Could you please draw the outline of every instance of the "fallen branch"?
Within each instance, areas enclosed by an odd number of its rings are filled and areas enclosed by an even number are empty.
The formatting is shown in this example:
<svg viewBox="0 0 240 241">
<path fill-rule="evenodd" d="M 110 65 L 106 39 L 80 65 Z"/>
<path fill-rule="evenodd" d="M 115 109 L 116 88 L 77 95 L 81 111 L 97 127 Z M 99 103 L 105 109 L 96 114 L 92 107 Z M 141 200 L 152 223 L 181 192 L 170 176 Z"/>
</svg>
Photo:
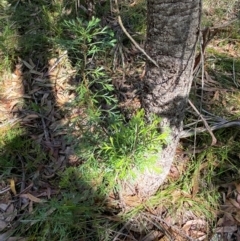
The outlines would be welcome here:
<svg viewBox="0 0 240 241">
<path fill-rule="evenodd" d="M 240 128 L 240 120 L 227 121 L 227 120 L 224 122 L 218 123 L 212 126 L 209 126 L 210 130 L 213 131 L 218 130 L 224 128 L 234 127 L 239 126 Z M 190 130 L 183 130 L 180 135 L 180 138 L 184 138 L 192 136 L 195 134 L 203 133 L 204 132 L 208 131 L 207 128 L 201 127 Z"/>
<path fill-rule="evenodd" d="M 210 127 L 205 119 L 193 104 L 189 99 L 188 101 L 190 105 L 193 109 L 198 115 L 202 120 L 205 126 L 207 131 L 208 131 L 212 138 L 212 142 L 211 145 L 215 145 L 217 142 L 217 140 L 212 131 Z M 196 133 L 196 130 L 194 130 L 194 133 Z"/>
</svg>

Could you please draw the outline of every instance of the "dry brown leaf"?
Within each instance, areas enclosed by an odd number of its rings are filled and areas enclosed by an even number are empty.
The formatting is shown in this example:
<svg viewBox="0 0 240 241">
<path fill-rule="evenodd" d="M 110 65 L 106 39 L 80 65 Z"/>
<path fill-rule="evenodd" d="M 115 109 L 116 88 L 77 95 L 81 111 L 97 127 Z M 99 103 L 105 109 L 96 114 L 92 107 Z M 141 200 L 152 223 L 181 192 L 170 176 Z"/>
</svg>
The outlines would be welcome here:
<svg viewBox="0 0 240 241">
<path fill-rule="evenodd" d="M 226 196 L 227 198 L 231 196 L 233 190 L 233 186 L 230 184 L 227 186 L 227 189 L 228 187 Z"/>
<path fill-rule="evenodd" d="M 197 225 L 197 227 L 201 227 L 205 225 L 206 225 L 206 221 L 202 220 L 203 219 L 200 219 L 196 220 L 190 220 L 186 222 L 182 228 L 184 231 L 188 232 L 191 227 L 192 227 L 193 225 L 195 230 Z M 201 234 L 200 236 L 202 236 Z"/>
<path fill-rule="evenodd" d="M 240 204 L 235 200 L 231 198 L 229 198 L 230 203 L 235 207 L 239 209 L 240 209 Z"/>
<path fill-rule="evenodd" d="M 8 206 L 7 204 L 3 203 L 1 203 L 0 206 L 0 210 L 4 212 L 7 210 Z"/>
<path fill-rule="evenodd" d="M 38 75 L 42 77 L 43 77 L 43 73 L 36 71 L 32 69 L 31 68 L 30 73 Z"/>
<path fill-rule="evenodd" d="M 219 218 L 218 223 L 217 221 L 217 226 L 223 226 L 224 220 L 224 218 Z"/>
<path fill-rule="evenodd" d="M 222 104 L 226 109 L 227 107 L 227 103 L 225 99 L 222 100 Z"/>
<path fill-rule="evenodd" d="M 0 219 L 0 231 L 4 230 L 8 225 L 5 221 Z"/>
<path fill-rule="evenodd" d="M 33 212 L 33 201 L 30 201 L 28 209 L 30 214 L 31 213 Z"/>
<path fill-rule="evenodd" d="M 52 194 L 51 189 L 50 187 L 49 187 L 47 187 L 47 198 L 50 199 L 51 197 L 51 192 Z"/>
<path fill-rule="evenodd" d="M 57 129 L 64 128 L 62 127 L 68 123 L 68 120 L 66 119 L 62 119 L 57 121 L 56 121 L 51 124 L 49 128 L 54 131 L 56 131 Z"/>
<path fill-rule="evenodd" d="M 204 73 L 205 74 L 205 78 L 207 82 L 208 86 L 210 83 L 210 86 L 215 86 L 213 87 L 219 86 L 219 82 L 216 81 L 212 79 L 212 78 L 208 73 L 206 70 Z"/>
<path fill-rule="evenodd" d="M 57 58 L 53 58 L 49 60 L 48 61 L 49 67 L 51 67 L 57 62 Z"/>
<path fill-rule="evenodd" d="M 30 114 L 26 116 L 22 119 L 22 122 L 28 122 L 34 119 L 40 118 L 39 117 L 39 115 L 35 114 Z"/>
<path fill-rule="evenodd" d="M 35 67 L 33 66 L 27 62 L 23 60 L 22 59 L 23 64 L 29 69 L 31 70 Z"/>
<path fill-rule="evenodd" d="M 38 82 L 43 82 L 44 83 L 48 81 L 49 80 L 45 78 L 41 78 L 37 77 L 38 78 L 33 79 Z"/>
<path fill-rule="evenodd" d="M 10 222 L 17 216 L 17 211 L 14 206 L 13 204 L 10 204 L 4 215 L 6 216 L 5 221 Z"/>
<path fill-rule="evenodd" d="M 176 224 L 176 218 L 173 218 L 172 215 L 167 215 L 164 219 L 165 223 L 169 226 L 172 226 Z"/>
<path fill-rule="evenodd" d="M 41 88 L 40 87 L 36 87 L 34 88 L 30 91 L 27 93 L 30 95 L 34 94 L 34 93 L 39 91 Z"/>
<path fill-rule="evenodd" d="M 47 83 L 38 82 L 37 85 L 43 87 L 47 87 L 54 88 L 55 86 L 55 84 L 51 84 Z M 46 79 L 46 81 L 47 81 L 47 80 Z"/>
<path fill-rule="evenodd" d="M 240 183 L 235 182 L 234 185 L 235 183 L 236 190 L 240 195 Z"/>
<path fill-rule="evenodd" d="M 27 238 L 19 237 L 11 237 L 6 240 L 7 241 L 27 241 L 28 239 Z"/>
<path fill-rule="evenodd" d="M 191 236 L 194 236 L 194 238 L 198 238 L 203 236 L 207 236 L 205 235 L 207 234 L 201 231 L 195 230 L 191 230 Z"/>
<path fill-rule="evenodd" d="M 178 168 L 175 166 L 171 166 L 170 173 L 169 171 L 168 177 L 173 179 L 176 180 L 179 178 L 180 174 Z"/>
<path fill-rule="evenodd" d="M 16 101 L 12 101 L 10 104 L 9 111 L 12 111 L 14 107 L 18 104 L 19 104 L 20 100 L 14 100 Z"/>
<path fill-rule="evenodd" d="M 46 200 L 40 199 L 36 197 L 29 193 L 25 194 L 21 194 L 20 197 L 26 198 L 32 201 L 32 202 L 39 203 L 48 202 Z"/>
<path fill-rule="evenodd" d="M 11 229 L 5 232 L 6 233 L 1 233 L 0 236 L 0 240 L 3 241 L 7 241 L 7 240 L 9 237 L 9 235 L 10 237 L 13 232 L 14 231 L 12 227 Z"/>
<path fill-rule="evenodd" d="M 215 233 L 233 233 L 237 231 L 238 229 L 237 225 L 233 225 L 235 226 L 230 226 L 218 227 L 215 229 Z"/>
<path fill-rule="evenodd" d="M 235 220 L 239 223 L 237 224 L 240 224 L 240 212 L 237 212 L 236 216 L 235 214 L 234 216 Z"/>
<path fill-rule="evenodd" d="M 240 231 L 239 228 L 237 233 L 235 233 L 236 237 L 236 241 L 240 241 Z"/>
<path fill-rule="evenodd" d="M 57 96 L 56 101 L 58 105 L 63 105 L 69 102 L 69 96 L 65 96 L 61 94 L 57 93 Z"/>
<path fill-rule="evenodd" d="M 149 232 L 146 236 L 141 239 L 141 241 L 150 241 L 157 240 L 157 238 L 159 238 L 163 236 L 163 233 L 159 231 L 153 230 Z"/>
<path fill-rule="evenodd" d="M 182 197 L 180 196 L 188 198 L 192 198 L 192 196 L 186 192 L 185 192 L 181 190 L 176 190 L 172 192 L 172 202 L 175 203 L 177 199 L 178 201 L 179 197 Z"/>
<path fill-rule="evenodd" d="M 217 224 L 218 227 L 233 226 L 236 224 L 236 221 L 232 215 L 233 214 L 227 213 L 229 214 L 225 213 L 224 216 Z"/>
<path fill-rule="evenodd" d="M 240 194 L 237 194 L 236 199 L 236 200 L 240 205 Z"/>
<path fill-rule="evenodd" d="M 194 173 L 192 180 L 192 196 L 195 197 L 199 190 L 199 180 L 200 172 L 200 168 L 197 168 L 195 172 Z"/>
<path fill-rule="evenodd" d="M 133 207 L 137 206 L 142 203 L 141 199 L 137 196 L 136 195 L 134 196 L 128 196 L 124 197 L 124 201 L 127 206 Z"/>
<path fill-rule="evenodd" d="M 16 67 L 14 71 L 14 73 L 18 78 L 22 76 L 22 74 L 21 65 L 16 65 Z"/>
<path fill-rule="evenodd" d="M 31 138 L 39 144 L 40 144 L 44 136 L 44 133 L 41 134 L 37 136 L 35 135 L 31 135 Z"/>
<path fill-rule="evenodd" d="M 187 222 L 191 223 L 193 225 L 203 226 L 206 225 L 206 221 L 202 219 L 196 219 L 194 220 L 190 220 L 185 223 L 189 223 Z"/>
<path fill-rule="evenodd" d="M 31 58 L 29 60 L 30 65 L 34 67 L 36 66 L 33 62 Z"/>
<path fill-rule="evenodd" d="M 207 239 L 207 235 L 206 234 L 202 235 L 204 236 L 198 237 L 197 241 L 202 241 L 207 240 L 206 237 Z"/>
<path fill-rule="evenodd" d="M 220 96 L 219 91 L 217 91 L 214 93 L 213 100 L 214 101 L 219 101 L 220 100 Z"/>
<path fill-rule="evenodd" d="M 46 102 L 47 99 L 49 95 L 49 93 L 44 93 L 43 97 L 41 99 L 41 106 L 43 106 Z"/>
</svg>

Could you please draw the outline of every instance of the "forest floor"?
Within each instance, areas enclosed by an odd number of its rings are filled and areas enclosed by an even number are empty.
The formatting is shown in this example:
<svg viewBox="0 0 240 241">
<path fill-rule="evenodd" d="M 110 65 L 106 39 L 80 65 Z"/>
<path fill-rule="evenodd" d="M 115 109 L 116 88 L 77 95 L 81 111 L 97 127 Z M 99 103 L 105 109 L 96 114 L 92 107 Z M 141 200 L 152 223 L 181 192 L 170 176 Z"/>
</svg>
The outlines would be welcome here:
<svg viewBox="0 0 240 241">
<path fill-rule="evenodd" d="M 118 178 L 121 179 L 130 174 L 131 164 L 125 164 L 125 153 L 114 151 L 118 148 L 129 148 L 129 141 L 148 138 L 148 133 L 155 134 L 141 119 L 139 91 L 144 76 L 145 62 L 144 57 L 124 34 L 116 19 L 114 8 L 105 1 L 96 2 L 95 7 L 84 1 L 78 4 L 73 4 L 69 1 L 9 1 L 5 0 L 0 3 L 0 56 L 0 240 L 12 241 L 19 240 L 114 240 L 141 241 L 192 240 L 231 241 L 240 239 L 240 96 L 240 61 L 239 2 L 221 0 L 216 6 L 205 0 L 203 8 L 202 54 L 196 56 L 195 78 L 192 87 L 181 139 L 172 168 L 165 183 L 153 197 L 145 201 L 136 196 L 123 197 L 118 189 Z M 120 10 L 124 25 L 141 46 L 144 46 L 146 23 L 146 5 L 144 0 L 121 1 Z M 140 158 L 148 146 L 139 142 L 139 146 L 130 151 Z M 142 128 L 144 134 L 136 133 L 136 126 Z M 144 167 L 145 163 L 143 159 L 140 164 Z"/>
</svg>

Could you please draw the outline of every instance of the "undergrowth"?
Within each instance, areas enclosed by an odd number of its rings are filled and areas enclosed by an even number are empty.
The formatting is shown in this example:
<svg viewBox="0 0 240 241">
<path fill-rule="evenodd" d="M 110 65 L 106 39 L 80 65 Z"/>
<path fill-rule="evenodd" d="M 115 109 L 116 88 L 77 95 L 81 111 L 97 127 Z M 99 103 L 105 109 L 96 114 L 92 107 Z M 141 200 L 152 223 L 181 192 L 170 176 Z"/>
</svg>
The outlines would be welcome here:
<svg viewBox="0 0 240 241">
<path fill-rule="evenodd" d="M 145 123 L 143 110 L 137 113 L 134 118 L 127 123 L 118 109 L 113 87 L 103 64 L 107 64 L 102 59 L 108 57 L 106 53 L 115 45 L 114 33 L 106 27 L 102 27 L 99 19 L 94 17 L 88 21 L 79 18 L 73 19 L 64 19 L 58 14 L 53 14 L 58 8 L 47 8 L 46 4 L 36 8 L 43 13 L 42 19 L 35 19 L 31 29 L 25 23 L 25 16 L 30 14 L 24 9 L 24 5 L 20 4 L 17 9 L 22 11 L 18 14 L 14 15 L 7 20 L 21 19 L 17 23 L 16 28 L 21 36 L 19 49 L 7 42 L 8 34 L 3 36 L 4 40 L 10 47 L 6 44 L 2 47 L 3 56 L 11 56 L 13 63 L 21 49 L 21 58 L 31 57 L 34 61 L 34 54 L 45 49 L 50 51 L 40 58 L 44 62 L 48 55 L 50 56 L 58 49 L 67 54 L 75 71 L 75 78 L 79 80 L 76 89 L 76 99 L 67 105 L 73 108 L 78 108 L 82 111 L 82 115 L 74 119 L 69 130 L 74 132 L 74 136 L 69 133 L 69 143 L 75 146 L 75 150 L 82 163 L 77 167 L 69 167 L 58 173 L 58 178 L 50 183 L 62 190 L 49 200 L 43 202 L 37 199 L 37 203 L 31 212 L 24 211 L 21 216 L 20 223 L 15 230 L 10 230 L 9 235 L 13 234 L 26 236 L 31 240 L 68 240 L 80 238 L 87 240 L 110 240 L 114 232 L 113 227 L 120 224 L 112 223 L 102 216 L 104 212 L 109 212 L 106 203 L 107 194 L 118 187 L 118 180 L 136 177 L 133 169 L 142 171 L 146 167 L 150 167 L 156 162 L 162 145 L 165 141 L 167 133 L 160 134 L 158 130 L 160 119 L 153 116 L 149 123 Z M 28 132 L 20 128 L 10 126 L 1 142 L 2 149 L 1 164 L 4 168 L 3 178 L 14 176 L 20 178 L 23 171 L 26 178 L 33 181 L 35 187 L 42 188 L 42 184 L 38 185 L 42 176 L 36 167 L 44 165 L 48 165 L 47 156 L 38 144 L 27 138 Z M 32 111 L 42 113 L 40 107 L 34 101 L 29 107 Z M 34 8 L 34 4 L 30 4 L 30 9 Z M 16 189 L 18 193 L 20 189 L 18 185 Z M 55 16 L 55 22 L 51 17 Z M 18 160 L 16 164 L 14 158 Z M 33 31 L 37 32 L 34 36 Z"/>
<path fill-rule="evenodd" d="M 111 82 L 109 67 L 111 58 L 111 51 L 116 43 L 116 34 L 108 27 L 102 27 L 101 20 L 96 17 L 89 17 L 85 10 L 81 9 L 86 15 L 79 16 L 76 12 L 75 5 L 67 1 L 63 3 L 44 1 L 29 1 L 28 5 L 20 1 L 14 4 L 7 1 L 1 1 L 1 13 L 5 14 L 0 20 L 0 55 L 1 59 L 0 68 L 0 73 L 11 72 L 12 68 L 18 61 L 18 57 L 27 61 L 30 57 L 37 62 L 41 69 L 48 58 L 54 56 L 59 49 L 66 55 L 75 74 L 72 78 L 75 82 L 75 88 L 76 97 L 73 102 L 67 103 L 65 107 L 77 109 L 81 114 L 70 120 L 66 144 L 73 146 L 78 159 L 77 166 L 66 166 L 57 171 L 53 180 L 49 180 L 50 187 L 54 190 L 54 194 L 43 201 L 37 199 L 27 208 L 20 210 L 16 228 L 10 230 L 9 236 L 14 235 L 23 236 L 31 240 L 112 240 L 115 234 L 132 218 L 143 212 L 164 208 L 166 217 L 179 219 L 189 212 L 208 221 L 210 225 L 215 226 L 216 211 L 221 194 L 218 190 L 218 186 L 222 182 L 238 178 L 239 140 L 237 135 L 238 131 L 219 130 L 216 134 L 219 146 L 205 146 L 199 155 L 192 155 L 187 164 L 183 166 L 181 174 L 178 178 L 172 179 L 152 197 L 133 208 L 128 212 L 117 215 L 121 210 L 108 204 L 108 194 L 118 189 L 118 180 L 130 180 L 136 178 L 135 174 L 147 168 L 151 169 L 159 156 L 162 147 L 166 142 L 168 131 L 159 133 L 159 125 L 161 118 L 152 116 L 147 123 L 144 118 L 144 110 L 137 111 L 130 121 L 126 121 L 118 108 L 114 88 Z M 34 183 L 36 189 L 41 188 L 41 170 L 50 163 L 48 156 L 40 144 L 32 140 L 27 129 L 17 125 L 12 126 L 2 125 L 0 129 L 0 178 L 6 182 L 12 178 L 17 183 L 25 176 L 28 184 Z M 130 31 L 145 35 L 145 17 L 146 8 L 145 1 L 139 0 L 133 7 L 123 1 L 122 10 L 123 21 Z M 228 73 L 234 69 L 238 77 L 239 62 L 213 51 L 214 58 L 214 72 L 217 76 L 217 80 L 226 82 L 232 80 Z M 215 11 L 217 16 L 209 19 L 204 23 L 207 27 L 234 8 L 234 4 L 227 5 L 227 1 L 222 1 L 223 6 L 228 5 L 227 10 L 220 6 Z M 186 141 L 190 147 L 197 144 L 199 146 L 209 142 L 209 136 L 204 134 L 198 137 L 197 141 L 190 139 Z M 110 11 L 110 6 L 106 3 L 102 9 L 100 3 L 96 3 L 96 11 L 100 16 L 104 13 Z M 32 112 L 40 112 L 41 107 L 34 101 L 28 108 Z M 234 40 L 239 38 L 238 33 L 234 33 Z M 16 191 L 20 192 L 20 186 L 16 185 Z M 211 13 L 206 0 L 207 11 Z M 155 172 L 161 172 L 161 169 L 154 169 Z M 229 94 L 229 99 L 233 99 Z M 117 217 L 115 221 L 111 220 Z"/>
<path fill-rule="evenodd" d="M 139 171 L 141 172 L 146 168 L 152 169 L 156 161 L 157 161 L 161 148 L 167 137 L 167 133 L 159 134 L 158 129 L 160 121 L 158 117 L 153 117 L 151 123 L 145 123 L 144 118 L 144 111 L 139 111 L 127 124 L 121 119 L 116 120 L 105 129 L 98 124 L 83 132 L 79 140 L 80 143 L 78 152 L 83 162 L 79 168 L 82 178 L 88 182 L 92 180 L 99 180 L 97 189 L 106 194 L 114 188 L 116 187 L 119 180 L 131 179 L 135 177 L 135 173 Z M 160 169 L 153 170 L 157 172 L 161 172 Z"/>
</svg>

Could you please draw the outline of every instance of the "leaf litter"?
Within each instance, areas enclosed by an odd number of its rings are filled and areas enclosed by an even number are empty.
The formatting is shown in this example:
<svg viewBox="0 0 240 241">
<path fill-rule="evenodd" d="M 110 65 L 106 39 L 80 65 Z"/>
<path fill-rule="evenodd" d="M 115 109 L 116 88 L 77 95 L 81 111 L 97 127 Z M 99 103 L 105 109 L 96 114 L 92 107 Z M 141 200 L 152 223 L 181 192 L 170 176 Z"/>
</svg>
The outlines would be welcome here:
<svg viewBox="0 0 240 241">
<path fill-rule="evenodd" d="M 55 177 L 56 173 L 69 163 L 74 166 L 80 160 L 74 153 L 71 147 L 67 145 L 64 137 L 67 133 L 69 121 L 77 115 L 80 110 L 72 110 L 67 107 L 75 98 L 72 85 L 68 83 L 75 70 L 68 69 L 61 63 L 66 57 L 64 52 L 57 58 L 50 59 L 44 70 L 40 71 L 31 59 L 20 61 L 11 77 L 7 78 L 1 85 L 0 119 L 1 125 L 7 123 L 12 126 L 12 120 L 18 118 L 21 125 L 26 127 L 30 130 L 29 137 L 44 147 L 49 156 L 51 162 L 35 171 L 31 179 L 26 180 L 23 175 L 21 180 L 10 179 L 9 185 L 1 181 L 0 186 L 0 233 L 0 239 L 9 234 L 10 226 L 17 221 L 19 210 L 32 213 L 34 204 L 44 203 L 54 195 L 59 193 L 58 188 L 50 185 L 48 181 Z M 172 192 L 173 201 L 183 197 L 190 200 L 185 202 L 186 207 L 175 217 L 169 213 L 167 208 L 160 204 L 152 210 L 146 205 L 146 214 L 131 223 L 125 225 L 124 228 L 130 238 L 123 240 L 134 240 L 139 230 L 138 226 L 143 224 L 151 231 L 144 235 L 139 240 L 146 241 L 157 240 L 161 241 L 172 240 L 209 240 L 209 227 L 204 217 L 200 218 L 188 211 L 188 205 L 191 205 L 190 199 L 196 198 L 199 190 L 199 184 L 200 172 L 207 168 L 203 163 L 193 178 L 193 187 L 189 193 L 178 190 Z M 217 214 L 218 218 L 217 226 L 213 233 L 218 234 L 225 240 L 234 240 L 230 237 L 239 238 L 240 204 L 239 183 L 233 182 L 219 185 L 222 202 Z M 128 66 L 128 71 L 119 69 L 119 72 L 124 72 L 125 78 L 119 80 L 119 76 L 112 76 L 119 91 L 120 107 L 130 115 L 141 107 L 137 92 L 140 87 L 139 78 L 143 73 L 138 70 L 133 70 Z M 222 87 L 212 74 L 205 70 L 205 84 L 203 89 L 206 93 L 204 101 L 211 111 L 213 103 L 220 102 L 225 108 L 228 103 L 223 99 L 226 93 L 234 90 Z M 174 163 L 169 174 L 169 180 L 176 181 L 182 176 L 187 168 L 189 158 L 180 147 L 178 153 L 179 163 Z M 123 197 L 122 202 L 129 208 L 146 204 L 144 200 L 140 200 L 137 196 Z M 232 56 L 236 56 L 235 48 L 232 43 L 223 49 L 217 46 L 219 51 L 228 51 Z M 33 103 L 42 108 L 34 112 L 26 107 Z M 6 240 L 26 240 L 26 238 L 11 237 Z M 197 85 L 196 94 L 200 87 L 200 79 L 197 79 Z M 26 74 L 31 78 L 26 80 L 22 77 Z M 55 210 L 50 210 L 46 215 L 50 215 Z M 114 201 L 110 199 L 109 206 Z M 16 202 L 14 198 L 21 201 Z M 19 189 L 20 184 L 24 185 Z"/>
<path fill-rule="evenodd" d="M 53 196 L 59 193 L 58 187 L 54 187 L 49 184 L 49 180 L 54 178 L 59 169 L 63 168 L 66 164 L 71 147 L 66 145 L 64 137 L 67 132 L 66 127 L 69 121 L 66 115 L 62 113 L 64 111 L 65 105 L 70 103 L 76 96 L 67 90 L 69 86 L 68 81 L 70 77 L 69 70 L 61 66 L 60 62 L 54 66 L 49 66 L 41 72 L 37 68 L 33 61 L 20 60 L 20 64 L 16 66 L 16 69 L 13 74 L 1 83 L 1 94 L 0 111 L 1 123 L 0 128 L 11 128 L 12 121 L 17 118 L 22 127 L 27 127 L 29 133 L 29 137 L 43 147 L 47 153 L 51 161 L 45 166 L 40 167 L 38 171 L 34 173 L 31 179 L 26 179 L 25 174 L 22 172 L 22 180 L 16 180 L 11 177 L 9 185 L 2 184 L 0 190 L 0 230 L 1 234 L 0 239 L 5 241 L 4 236 L 8 237 L 10 229 L 9 228 L 12 224 L 18 221 L 19 216 L 19 212 L 29 213 L 33 212 L 33 204 L 44 203 Z M 33 112 L 28 106 L 33 106 L 34 102 L 37 109 Z M 26 240 L 24 239 L 11 237 L 6 240 Z M 32 159 L 31 153 L 27 156 Z M 48 61 L 53 63 L 53 60 Z M 48 69 L 52 71 L 45 71 Z"/>
</svg>

